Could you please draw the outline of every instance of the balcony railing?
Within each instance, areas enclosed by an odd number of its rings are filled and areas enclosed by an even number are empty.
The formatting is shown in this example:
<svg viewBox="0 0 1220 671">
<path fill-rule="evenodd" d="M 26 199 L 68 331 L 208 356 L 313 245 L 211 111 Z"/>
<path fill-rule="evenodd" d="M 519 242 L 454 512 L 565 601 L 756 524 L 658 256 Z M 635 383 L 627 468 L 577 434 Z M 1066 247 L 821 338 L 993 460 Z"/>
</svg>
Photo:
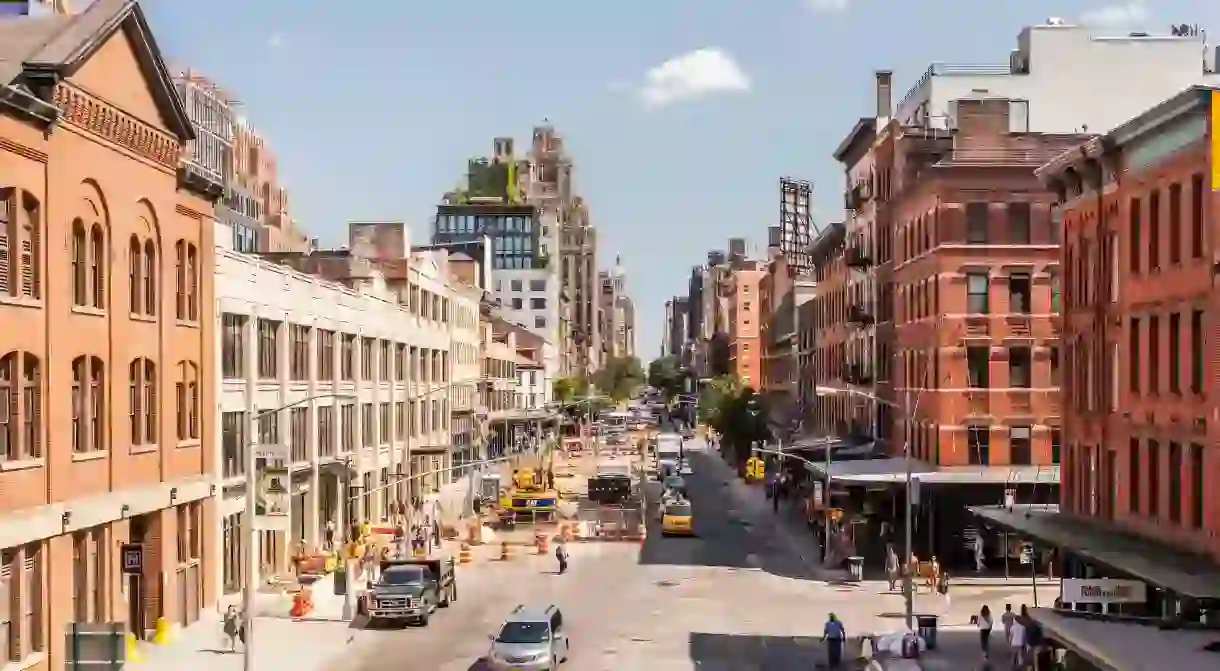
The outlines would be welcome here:
<svg viewBox="0 0 1220 671">
<path fill-rule="evenodd" d="M 843 382 L 853 385 L 870 385 L 873 379 L 870 372 L 866 370 L 862 364 L 848 364 L 843 368 L 842 375 Z"/>
<path fill-rule="evenodd" d="M 964 335 L 967 338 L 984 338 L 989 337 L 990 331 L 990 321 L 988 317 L 984 316 L 969 316 L 965 318 Z"/>
<path fill-rule="evenodd" d="M 846 265 L 850 268 L 861 270 L 865 270 L 873 265 L 872 260 L 866 252 L 860 247 L 852 247 L 847 250 L 845 257 Z"/>
<path fill-rule="evenodd" d="M 871 305 L 867 304 L 856 305 L 849 308 L 847 318 L 848 322 L 856 325 L 865 326 L 871 325 L 875 323 L 875 317 Z"/>
</svg>

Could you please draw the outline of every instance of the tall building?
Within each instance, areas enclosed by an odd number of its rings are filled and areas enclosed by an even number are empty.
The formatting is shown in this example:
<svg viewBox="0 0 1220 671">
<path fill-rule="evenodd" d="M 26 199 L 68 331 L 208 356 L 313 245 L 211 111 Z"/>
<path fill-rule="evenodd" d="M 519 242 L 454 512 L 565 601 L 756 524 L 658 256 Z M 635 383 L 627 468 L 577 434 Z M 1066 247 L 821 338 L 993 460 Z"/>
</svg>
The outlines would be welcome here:
<svg viewBox="0 0 1220 671">
<path fill-rule="evenodd" d="M 216 443 L 215 388 L 212 186 L 179 179 L 180 156 L 196 136 L 138 2 L 97 0 L 75 16 L 0 16 L 0 142 L 7 148 L 0 159 L 0 502 L 0 591 L 4 600 L 0 667 L 49 671 L 69 664 L 64 635 L 72 622 L 115 622 L 142 639 L 160 624 L 195 622 L 216 598 L 212 445 Z M 140 548 L 140 566 L 123 566 L 117 551 L 127 543 Z"/>
<path fill-rule="evenodd" d="M 690 302 L 686 296 L 676 296 L 667 302 L 667 329 L 664 336 L 665 340 L 664 347 L 666 356 L 680 357 L 685 348 L 688 338 L 687 328 L 689 323 Z"/>
<path fill-rule="evenodd" d="M 730 271 L 724 280 L 727 311 L 729 358 L 730 372 L 745 385 L 759 390 L 762 382 L 760 327 L 760 314 L 759 287 L 765 271 L 759 268 L 757 262 L 747 262 Z"/>
<path fill-rule="evenodd" d="M 634 304 L 626 290 L 626 275 L 621 263 L 621 258 L 616 256 L 616 264 L 611 270 L 599 272 L 598 279 L 600 290 L 598 310 L 601 317 L 601 324 L 603 361 L 610 358 L 635 357 L 635 333 Z"/>
<path fill-rule="evenodd" d="M 280 182 L 277 159 L 263 136 L 243 116 L 234 114 L 232 173 L 225 196 L 223 214 L 234 223 L 233 234 L 236 242 L 246 245 L 252 237 L 256 240 L 257 248 L 241 250 L 273 253 L 304 253 L 316 248 L 316 242 L 307 236 L 291 215 L 289 193 Z M 249 232 L 250 220 L 256 225 L 254 236 Z M 238 226 L 246 226 L 247 230 L 239 230 Z"/>
<path fill-rule="evenodd" d="M 1065 577 L 1062 607 L 1032 609 L 1051 643 L 1075 655 L 1122 660 L 1124 664 L 1154 668 L 1203 668 L 1214 663 L 1215 618 L 1220 609 L 1220 453 L 1217 449 L 1214 393 L 1220 373 L 1215 364 L 1217 303 L 1213 280 L 1218 248 L 1214 226 L 1220 185 L 1215 176 L 1220 89 L 1189 87 L 1115 128 L 1051 159 L 1037 174 L 1055 195 L 1062 229 L 1062 304 L 1055 307 L 1062 324 L 1062 446 L 1062 493 L 1059 510 L 992 507 L 974 509 L 988 526 L 1029 539 L 1039 548 L 1054 548 L 1060 561 L 1054 573 Z M 1117 603 L 1100 602 L 1091 592 L 1116 585 L 1131 586 L 1134 597 Z"/>
</svg>

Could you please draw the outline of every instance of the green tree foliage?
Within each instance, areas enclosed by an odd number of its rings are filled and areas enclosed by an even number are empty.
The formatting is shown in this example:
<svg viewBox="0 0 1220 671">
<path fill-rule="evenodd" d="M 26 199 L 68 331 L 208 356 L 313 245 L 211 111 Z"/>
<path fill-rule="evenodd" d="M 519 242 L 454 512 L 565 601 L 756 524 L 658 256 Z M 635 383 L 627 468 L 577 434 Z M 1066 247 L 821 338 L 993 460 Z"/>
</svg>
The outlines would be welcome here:
<svg viewBox="0 0 1220 671">
<path fill-rule="evenodd" d="M 588 394 L 589 388 L 589 381 L 583 377 L 561 377 L 554 380 L 553 385 L 553 397 L 556 402 L 563 404 L 571 403 Z"/>
<path fill-rule="evenodd" d="M 634 357 L 613 357 L 608 360 L 603 368 L 595 374 L 593 381 L 598 390 L 612 400 L 618 402 L 630 398 L 640 385 L 644 384 L 646 377 L 638 359 Z"/>
<path fill-rule="evenodd" d="M 668 356 L 653 360 L 650 364 L 648 374 L 648 384 L 661 391 L 666 401 L 683 392 L 687 374 L 682 369 L 676 357 Z"/>
<path fill-rule="evenodd" d="M 726 455 L 740 466 L 749 458 L 751 445 L 754 441 L 763 442 L 771 440 L 771 435 L 766 423 L 767 409 L 764 397 L 755 393 L 753 388 L 741 384 L 740 380 L 732 376 L 720 376 L 702 385 L 700 403 L 701 420 L 720 434 L 722 447 L 726 449 Z"/>
</svg>

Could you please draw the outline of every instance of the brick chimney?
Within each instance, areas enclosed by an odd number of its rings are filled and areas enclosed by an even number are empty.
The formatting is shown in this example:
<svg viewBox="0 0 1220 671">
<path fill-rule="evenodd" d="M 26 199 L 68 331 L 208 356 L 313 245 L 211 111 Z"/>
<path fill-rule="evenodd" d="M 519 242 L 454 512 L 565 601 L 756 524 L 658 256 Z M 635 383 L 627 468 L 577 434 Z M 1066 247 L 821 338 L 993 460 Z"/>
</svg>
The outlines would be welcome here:
<svg viewBox="0 0 1220 671">
<path fill-rule="evenodd" d="M 892 115 L 892 71 L 886 70 L 879 70 L 875 72 L 876 116 L 879 119 L 889 119 Z"/>
</svg>

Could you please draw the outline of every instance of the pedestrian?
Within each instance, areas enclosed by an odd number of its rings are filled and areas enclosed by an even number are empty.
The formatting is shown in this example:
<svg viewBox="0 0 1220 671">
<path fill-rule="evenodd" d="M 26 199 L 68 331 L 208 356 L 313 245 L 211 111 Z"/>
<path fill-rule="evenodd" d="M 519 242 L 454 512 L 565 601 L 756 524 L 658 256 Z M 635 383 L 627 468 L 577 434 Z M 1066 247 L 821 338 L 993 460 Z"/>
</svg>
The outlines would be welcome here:
<svg viewBox="0 0 1220 671">
<path fill-rule="evenodd" d="M 568 567 L 568 562 L 569 556 L 565 544 L 561 542 L 556 545 L 555 555 L 558 562 L 559 568 L 558 574 L 561 575 L 565 574 Z"/>
<path fill-rule="evenodd" d="M 989 642 L 993 627 L 993 622 L 991 612 L 987 605 L 983 605 L 977 617 L 977 625 L 979 630 L 980 640 L 980 644 L 984 659 L 989 659 Z"/>
<path fill-rule="evenodd" d="M 939 594 L 945 598 L 947 605 L 952 603 L 949 596 L 949 587 L 950 577 L 947 571 L 942 567 L 938 566 L 936 570 L 937 579 L 937 583 L 936 587 Z"/>
<path fill-rule="evenodd" d="M 885 568 L 888 584 L 889 591 L 895 591 L 898 579 L 899 563 L 898 557 L 892 544 L 887 543 L 886 552 Z"/>
<path fill-rule="evenodd" d="M 333 551 L 335 547 L 335 540 L 336 526 L 334 520 L 327 520 L 324 531 L 324 538 L 326 545 L 326 549 L 329 551 Z"/>
<path fill-rule="evenodd" d="M 1009 643 L 1012 651 L 1012 655 L 1011 659 L 1012 669 L 1017 670 L 1021 669 L 1025 661 L 1026 629 L 1023 622 L 1023 618 L 1015 618 L 1011 627 Z"/>
<path fill-rule="evenodd" d="M 985 570 L 985 546 L 983 536 L 981 531 L 977 531 L 974 540 L 974 549 L 975 570 L 980 573 Z"/>
<path fill-rule="evenodd" d="M 824 627 L 823 641 L 827 647 L 828 666 L 833 669 L 841 667 L 843 647 L 845 642 L 846 636 L 845 628 L 834 613 L 830 613 Z"/>
<path fill-rule="evenodd" d="M 403 522 L 399 521 L 395 526 L 393 536 L 394 543 L 396 551 L 401 554 L 405 554 L 405 546 L 406 530 Z"/>
<path fill-rule="evenodd" d="M 235 606 L 231 605 L 227 609 L 223 618 L 222 629 L 229 648 L 229 652 L 235 652 L 240 628 L 240 617 Z"/>
<path fill-rule="evenodd" d="M 1012 630 L 1015 619 L 1015 615 L 1012 610 L 1012 607 L 1010 603 L 1005 603 L 1005 611 L 1001 617 L 1001 621 L 1003 628 L 1006 642 L 1011 646 L 1012 638 Z"/>
</svg>

